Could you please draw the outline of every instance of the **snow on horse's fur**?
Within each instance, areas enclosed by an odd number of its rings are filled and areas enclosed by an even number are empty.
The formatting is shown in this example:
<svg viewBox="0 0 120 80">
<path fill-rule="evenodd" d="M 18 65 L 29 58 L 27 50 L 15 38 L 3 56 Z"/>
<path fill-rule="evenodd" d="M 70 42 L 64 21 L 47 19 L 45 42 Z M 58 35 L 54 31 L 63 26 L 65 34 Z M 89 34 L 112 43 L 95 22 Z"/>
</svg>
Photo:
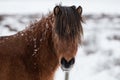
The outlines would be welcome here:
<svg viewBox="0 0 120 80">
<path fill-rule="evenodd" d="M 82 9 L 80 6 L 77 8 L 74 6 L 67 7 L 59 5 L 55 7 L 53 13 L 49 13 L 47 17 L 42 17 L 42 19 L 41 20 L 36 22 L 33 24 L 31 24 L 29 28 L 19 32 L 16 34 L 11 36 L 1 37 L 0 38 L 0 80 L 53 80 L 54 74 L 56 70 L 60 64 L 59 63 L 62 57 L 69 61 L 72 58 L 76 55 L 77 49 L 80 42 L 81 44 L 81 37 L 83 32 L 81 24 L 82 19 L 81 15 L 82 11 Z"/>
</svg>

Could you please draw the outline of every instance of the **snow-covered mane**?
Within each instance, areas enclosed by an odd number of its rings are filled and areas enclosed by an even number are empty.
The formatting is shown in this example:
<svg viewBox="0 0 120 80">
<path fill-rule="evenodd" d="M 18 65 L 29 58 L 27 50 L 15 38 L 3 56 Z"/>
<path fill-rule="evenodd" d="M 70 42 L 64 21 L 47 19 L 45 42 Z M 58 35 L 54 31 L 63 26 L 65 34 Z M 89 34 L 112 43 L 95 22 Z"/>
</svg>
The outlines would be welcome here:
<svg viewBox="0 0 120 80">
<path fill-rule="evenodd" d="M 5 37 L 1 37 L 0 40 L 0 79 L 3 80 L 53 80 L 56 69 L 60 66 L 65 71 L 66 71 L 70 70 L 75 62 L 75 57 L 79 43 L 81 43 L 81 37 L 83 33 L 82 27 L 81 24 L 82 19 L 81 15 L 82 13 L 82 9 L 80 6 L 77 8 L 74 6 L 72 6 L 68 7 L 59 5 L 54 8 L 53 13 L 48 14 L 45 18 L 44 16 L 40 21 L 38 21 L 31 25 L 30 26 L 29 28 L 17 33 L 17 34 L 11 36 Z"/>
</svg>

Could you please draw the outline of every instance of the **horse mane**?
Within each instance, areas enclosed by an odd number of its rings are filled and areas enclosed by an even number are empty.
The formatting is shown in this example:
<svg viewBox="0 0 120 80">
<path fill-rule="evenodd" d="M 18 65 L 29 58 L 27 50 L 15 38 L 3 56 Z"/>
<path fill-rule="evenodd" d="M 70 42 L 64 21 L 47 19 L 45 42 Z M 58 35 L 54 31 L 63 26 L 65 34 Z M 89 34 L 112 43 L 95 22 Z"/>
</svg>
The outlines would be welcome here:
<svg viewBox="0 0 120 80">
<path fill-rule="evenodd" d="M 81 43 L 81 37 L 83 34 L 83 29 L 81 23 L 82 21 L 83 23 L 83 20 L 80 14 L 79 15 L 76 11 L 75 12 L 76 8 L 75 6 L 71 6 L 71 8 L 69 7 L 59 5 L 60 10 L 59 14 L 55 16 L 55 27 L 56 25 L 55 30 L 57 34 L 58 34 L 60 39 L 69 40 L 75 40 L 76 37 L 80 38 L 79 39 L 79 43 Z"/>
</svg>

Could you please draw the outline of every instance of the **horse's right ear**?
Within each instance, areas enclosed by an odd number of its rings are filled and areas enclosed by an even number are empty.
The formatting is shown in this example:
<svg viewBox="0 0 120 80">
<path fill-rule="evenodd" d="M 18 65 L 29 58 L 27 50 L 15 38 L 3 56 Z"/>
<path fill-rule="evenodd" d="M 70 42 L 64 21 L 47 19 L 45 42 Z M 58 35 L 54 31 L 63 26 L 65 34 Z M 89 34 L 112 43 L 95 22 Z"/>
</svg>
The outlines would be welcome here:
<svg viewBox="0 0 120 80">
<path fill-rule="evenodd" d="M 77 9 L 77 11 L 81 16 L 82 12 L 82 7 L 80 5 Z"/>
<path fill-rule="evenodd" d="M 58 6 L 57 5 L 54 9 L 54 15 L 58 15 L 60 11 L 60 7 Z"/>
</svg>

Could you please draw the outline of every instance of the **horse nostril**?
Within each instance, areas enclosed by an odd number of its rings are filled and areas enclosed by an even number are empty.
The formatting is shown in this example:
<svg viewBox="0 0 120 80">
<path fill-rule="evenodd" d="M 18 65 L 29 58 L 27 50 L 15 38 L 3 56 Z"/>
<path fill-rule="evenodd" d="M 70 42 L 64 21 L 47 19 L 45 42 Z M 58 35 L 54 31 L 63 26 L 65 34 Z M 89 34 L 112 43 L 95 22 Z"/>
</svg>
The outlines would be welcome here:
<svg viewBox="0 0 120 80">
<path fill-rule="evenodd" d="M 73 58 L 69 61 L 68 61 L 64 58 L 62 58 L 61 61 L 62 66 L 66 68 L 70 68 L 75 62 L 75 59 Z"/>
<path fill-rule="evenodd" d="M 61 59 L 61 63 L 64 67 L 68 67 L 68 63 L 66 59 L 65 61 L 65 58 L 63 58 Z"/>
<path fill-rule="evenodd" d="M 72 58 L 69 62 L 70 65 L 73 65 L 75 62 L 75 58 Z"/>
</svg>

